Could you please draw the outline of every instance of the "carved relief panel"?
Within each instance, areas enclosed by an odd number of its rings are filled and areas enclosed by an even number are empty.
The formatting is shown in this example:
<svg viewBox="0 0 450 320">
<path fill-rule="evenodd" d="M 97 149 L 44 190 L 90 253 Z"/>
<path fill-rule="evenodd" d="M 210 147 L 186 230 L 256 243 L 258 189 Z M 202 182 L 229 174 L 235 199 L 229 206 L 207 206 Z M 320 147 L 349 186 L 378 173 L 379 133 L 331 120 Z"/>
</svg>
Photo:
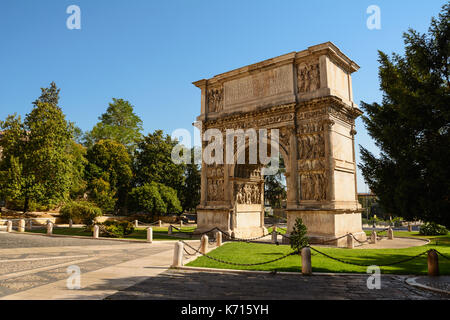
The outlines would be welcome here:
<svg viewBox="0 0 450 320">
<path fill-rule="evenodd" d="M 328 183 L 326 173 L 322 172 L 323 173 L 303 173 L 301 176 L 301 186 L 300 184 L 301 198 L 303 200 L 317 200 L 315 201 L 325 200 L 327 197 L 327 193 Z"/>
<path fill-rule="evenodd" d="M 234 187 L 234 198 L 237 204 L 261 204 L 261 184 L 255 183 L 251 183 L 235 182 Z"/>
<path fill-rule="evenodd" d="M 223 97 L 224 89 L 222 88 L 212 88 L 214 89 L 209 89 L 207 92 L 207 98 L 208 108 L 209 112 L 219 112 L 223 110 Z"/>
<path fill-rule="evenodd" d="M 308 64 L 302 63 L 297 66 L 297 73 L 298 93 L 306 93 L 314 91 L 320 89 L 320 68 L 319 64 Z"/>
<path fill-rule="evenodd" d="M 223 165 L 208 165 L 207 168 L 207 186 L 208 190 L 207 195 L 207 201 L 224 201 L 224 169 Z"/>
<path fill-rule="evenodd" d="M 326 168 L 324 126 L 323 121 L 319 118 L 299 122 L 298 129 L 297 128 L 298 142 L 298 158 L 299 160 L 298 169 L 300 176 L 300 194 L 301 200 L 313 200 L 317 201 L 326 200 L 327 196 L 328 182 Z"/>
</svg>

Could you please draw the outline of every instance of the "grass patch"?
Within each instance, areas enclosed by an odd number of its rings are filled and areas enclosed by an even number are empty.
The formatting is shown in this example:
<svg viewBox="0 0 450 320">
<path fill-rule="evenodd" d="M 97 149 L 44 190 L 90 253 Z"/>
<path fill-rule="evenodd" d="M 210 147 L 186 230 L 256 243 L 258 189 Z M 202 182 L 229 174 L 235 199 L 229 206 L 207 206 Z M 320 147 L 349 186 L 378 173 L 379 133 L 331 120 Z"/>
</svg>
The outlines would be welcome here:
<svg viewBox="0 0 450 320">
<path fill-rule="evenodd" d="M 450 258 L 450 245 L 446 241 L 450 240 L 444 236 L 438 236 L 438 246 L 433 242 L 424 246 L 399 249 L 356 249 L 352 250 L 340 248 L 333 248 L 317 247 L 317 249 L 329 255 L 349 262 L 370 265 L 380 265 L 400 261 L 414 256 L 430 249 L 436 249 Z M 213 257 L 232 262 L 248 264 L 269 261 L 292 252 L 290 246 L 283 245 L 277 246 L 275 245 L 231 242 L 209 253 Z M 290 272 L 301 272 L 301 256 L 295 255 L 273 263 L 257 266 L 234 266 L 220 263 L 204 257 L 200 257 L 188 264 L 188 266 L 228 269 L 250 270 Z M 312 251 L 312 266 L 313 272 L 354 273 L 366 273 L 367 267 L 355 266 L 332 260 Z M 392 266 L 380 267 L 383 274 L 415 274 L 420 275 L 427 274 L 427 259 L 425 255 L 413 260 Z M 439 257 L 440 273 L 444 275 L 450 275 L 450 261 Z"/>
<path fill-rule="evenodd" d="M 65 228 L 54 227 L 53 234 L 58 235 L 77 236 L 81 236 L 92 237 L 92 232 L 86 231 L 85 228 L 73 227 L 74 228 L 63 227 Z M 177 241 L 181 239 L 190 239 L 189 235 L 184 236 L 172 237 L 167 234 L 169 228 L 165 227 L 153 227 L 153 240 L 172 240 Z M 147 240 L 147 228 L 135 228 L 134 232 L 120 239 L 126 239 Z M 46 228 L 40 228 L 38 229 L 34 229 L 31 231 L 26 231 L 28 232 L 46 234 Z M 192 233 L 195 229 L 195 227 L 184 227 L 180 229 L 183 232 Z M 178 234 L 181 232 L 173 228 L 173 234 Z"/>
<path fill-rule="evenodd" d="M 278 234 L 286 234 L 286 230 L 287 232 L 286 228 L 278 227 L 277 226 L 277 230 Z M 267 228 L 269 234 L 271 234 L 273 230 L 273 227 L 268 227 L 270 228 Z"/>
</svg>

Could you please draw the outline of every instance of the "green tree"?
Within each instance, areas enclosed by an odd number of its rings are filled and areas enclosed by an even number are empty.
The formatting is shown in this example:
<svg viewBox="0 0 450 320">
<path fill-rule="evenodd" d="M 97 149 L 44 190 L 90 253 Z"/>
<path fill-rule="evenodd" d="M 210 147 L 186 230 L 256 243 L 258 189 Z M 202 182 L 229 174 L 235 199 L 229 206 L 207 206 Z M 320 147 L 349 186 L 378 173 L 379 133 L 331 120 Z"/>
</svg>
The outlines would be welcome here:
<svg viewBox="0 0 450 320">
<path fill-rule="evenodd" d="M 144 211 L 149 213 L 153 216 L 160 214 L 165 214 L 167 211 L 167 206 L 164 201 L 159 191 L 159 187 L 157 183 L 151 182 L 138 187 L 133 188 L 130 193 L 130 199 L 131 207 L 135 212 Z"/>
<path fill-rule="evenodd" d="M 283 159 L 280 154 L 279 169 L 276 175 L 266 175 L 264 178 L 264 197 L 266 201 L 268 201 L 272 208 L 281 208 L 282 200 L 286 199 L 287 195 L 285 183 L 285 176 L 284 178 L 285 171 L 285 167 Z"/>
<path fill-rule="evenodd" d="M 450 227 L 449 202 L 450 178 L 448 162 L 450 155 L 450 96 L 449 73 L 450 33 L 450 4 L 446 3 L 438 18 L 433 18 L 427 34 L 421 34 L 411 29 L 403 35 L 405 46 L 405 55 L 394 54 L 390 57 L 379 51 L 379 61 L 381 65 L 379 69 L 380 85 L 383 95 L 382 104 L 361 102 L 366 115 L 363 120 L 369 133 L 381 151 L 381 155 L 377 157 L 361 146 L 362 163 L 359 167 L 370 188 L 378 197 L 381 205 L 388 211 L 407 219 L 421 219 L 425 221 L 433 221 Z"/>
<path fill-rule="evenodd" d="M 87 183 L 85 179 L 85 168 L 88 162 L 86 158 L 87 151 L 85 147 L 79 144 L 74 141 L 71 141 L 68 146 L 68 150 L 67 151 L 71 160 L 72 165 L 71 168 L 71 175 L 70 180 L 71 184 L 70 191 L 70 197 L 73 199 L 80 197 L 85 193 L 87 187 Z"/>
<path fill-rule="evenodd" d="M 304 247 L 308 246 L 309 244 L 307 236 L 307 228 L 303 223 L 302 219 L 301 218 L 297 218 L 294 225 L 293 230 L 289 236 L 290 240 L 291 248 L 295 250 L 300 250 Z"/>
<path fill-rule="evenodd" d="M 115 213 L 119 211 L 126 213 L 127 199 L 133 174 L 132 171 L 132 163 L 131 158 L 124 145 L 118 142 L 111 140 L 101 140 L 92 147 L 88 149 L 87 156 L 88 164 L 86 168 L 86 174 L 91 198 L 97 203 L 104 212 L 109 213 Z"/>
<path fill-rule="evenodd" d="M 184 211 L 188 211 L 195 210 L 197 206 L 200 202 L 201 194 L 200 196 L 201 184 L 201 173 L 200 166 L 192 161 L 191 160 L 191 164 L 186 164 L 185 168 L 184 177 L 184 182 L 180 196 L 180 200 Z M 194 159 L 194 147 L 191 150 L 191 159 Z"/>
<path fill-rule="evenodd" d="M 158 190 L 160 194 L 162 199 L 164 202 L 167 209 L 166 208 L 166 213 L 171 214 L 178 214 L 182 212 L 182 207 L 180 202 L 177 196 L 177 192 L 172 188 L 159 183 L 158 184 Z"/>
<path fill-rule="evenodd" d="M 68 199 L 71 185 L 70 179 L 72 171 L 72 162 L 67 150 L 72 138 L 72 132 L 71 125 L 66 121 L 61 109 L 57 106 L 59 90 L 53 82 L 50 88 L 42 89 L 42 95 L 35 101 L 32 111 L 26 115 L 24 123 L 15 115 L 8 116 L 6 120 L 0 123 L 4 135 L 0 142 L 3 151 L 2 160 L 0 164 L 0 183 L 3 196 L 8 199 L 25 201 L 23 211 L 27 212 L 31 201 L 48 206 L 56 205 Z"/>
<path fill-rule="evenodd" d="M 141 142 L 139 143 L 135 158 L 135 171 L 136 185 L 140 186 L 150 181 L 163 184 L 176 190 L 177 194 L 181 194 L 183 189 L 185 165 L 181 164 L 175 164 L 172 160 L 171 155 L 173 147 L 177 144 L 177 141 L 171 139 L 170 135 L 164 135 L 162 130 L 156 130 L 153 134 L 149 134 L 143 138 Z"/>
<path fill-rule="evenodd" d="M 113 102 L 109 104 L 107 111 L 99 117 L 100 122 L 98 122 L 90 132 L 86 133 L 85 138 L 86 145 L 89 147 L 102 140 L 114 140 L 126 146 L 127 150 L 132 153 L 135 150 L 137 143 L 142 137 L 142 121 L 134 112 L 134 107 L 126 100 L 113 98 Z"/>
</svg>

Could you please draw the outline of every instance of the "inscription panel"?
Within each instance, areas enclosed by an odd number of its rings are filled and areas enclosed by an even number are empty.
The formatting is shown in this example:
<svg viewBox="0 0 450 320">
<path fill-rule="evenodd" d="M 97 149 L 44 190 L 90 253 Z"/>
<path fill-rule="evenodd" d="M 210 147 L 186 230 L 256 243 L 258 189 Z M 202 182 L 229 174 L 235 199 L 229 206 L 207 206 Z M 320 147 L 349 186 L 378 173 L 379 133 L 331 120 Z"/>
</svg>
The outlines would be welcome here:
<svg viewBox="0 0 450 320">
<path fill-rule="evenodd" d="M 292 65 L 285 65 L 242 78 L 229 81 L 224 83 L 224 108 L 229 109 L 238 104 L 250 102 L 254 100 L 261 99 L 284 94 L 293 93 L 293 74 Z"/>
</svg>

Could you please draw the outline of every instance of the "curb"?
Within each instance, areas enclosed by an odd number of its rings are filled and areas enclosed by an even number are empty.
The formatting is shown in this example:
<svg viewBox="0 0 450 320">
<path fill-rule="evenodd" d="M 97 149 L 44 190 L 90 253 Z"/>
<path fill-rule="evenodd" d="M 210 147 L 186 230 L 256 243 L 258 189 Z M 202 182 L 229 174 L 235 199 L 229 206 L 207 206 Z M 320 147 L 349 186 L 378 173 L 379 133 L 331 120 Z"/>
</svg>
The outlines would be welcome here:
<svg viewBox="0 0 450 320">
<path fill-rule="evenodd" d="M 168 269 L 176 270 L 199 271 L 215 273 L 218 272 L 240 274 L 257 274 L 274 275 L 273 272 L 269 271 L 246 270 L 228 269 L 208 268 L 202 267 L 181 266 L 183 267 L 171 267 Z M 310 275 L 304 275 L 300 272 L 278 272 L 277 270 L 276 275 L 289 275 L 304 276 L 308 277 L 313 276 L 355 276 L 368 277 L 369 275 L 365 273 L 328 273 L 314 272 Z M 408 277 L 408 275 L 384 274 L 388 276 L 403 277 Z"/>
<path fill-rule="evenodd" d="M 160 243 L 175 243 L 177 240 L 190 241 L 194 242 L 199 240 L 182 239 L 166 240 L 156 240 L 154 239 L 152 243 L 147 242 L 146 240 L 132 239 L 109 238 L 103 237 L 96 238 L 85 236 L 81 236 L 59 235 L 56 234 L 48 235 L 44 233 L 40 233 L 24 232 L 13 231 L 8 234 L 18 234 L 32 236 L 37 236 L 53 238 L 68 238 L 79 239 L 98 240 L 102 240 L 122 242 L 128 242 L 145 244 Z"/>
<path fill-rule="evenodd" d="M 415 278 L 409 278 L 405 280 L 405 284 L 406 283 L 409 285 L 417 288 L 435 292 L 438 293 L 449 295 L 450 295 L 450 291 L 448 291 L 441 289 L 436 288 L 424 285 L 417 282 L 416 279 L 418 279 L 418 277 L 413 277 Z"/>
</svg>

